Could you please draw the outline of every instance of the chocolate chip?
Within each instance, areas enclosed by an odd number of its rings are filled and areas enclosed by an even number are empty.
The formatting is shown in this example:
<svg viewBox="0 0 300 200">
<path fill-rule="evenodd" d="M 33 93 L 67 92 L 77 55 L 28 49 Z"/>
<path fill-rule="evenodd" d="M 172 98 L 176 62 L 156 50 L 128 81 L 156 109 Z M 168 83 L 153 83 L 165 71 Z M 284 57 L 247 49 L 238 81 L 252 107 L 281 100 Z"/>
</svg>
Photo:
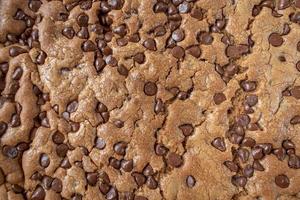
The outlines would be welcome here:
<svg viewBox="0 0 300 200">
<path fill-rule="evenodd" d="M 7 73 L 8 72 L 9 64 L 6 62 L 2 63 L 0 63 L 0 69 L 3 73 Z"/>
<path fill-rule="evenodd" d="M 168 153 L 168 147 L 167 149 L 164 145 L 160 144 L 156 144 L 155 147 L 155 152 L 158 156 L 162 156 L 166 155 L 167 151 Z"/>
<path fill-rule="evenodd" d="M 28 6 L 32 11 L 37 12 L 41 6 L 42 4 L 43 3 L 39 0 L 30 0 L 29 4 L 28 5 Z"/>
<path fill-rule="evenodd" d="M 76 111 L 78 107 L 78 101 L 77 100 L 73 100 L 75 101 L 70 101 L 72 102 L 68 103 L 67 107 L 66 111 L 67 109 L 67 112 L 72 113 Z"/>
<path fill-rule="evenodd" d="M 154 112 L 157 114 L 161 112 L 164 112 L 165 110 L 165 106 L 162 100 L 161 99 L 157 99 L 154 107 Z"/>
<path fill-rule="evenodd" d="M 174 31 L 173 32 L 171 36 L 174 41 L 179 42 L 183 40 L 185 36 L 184 31 L 182 29 L 178 29 Z"/>
<path fill-rule="evenodd" d="M 296 64 L 296 68 L 298 72 L 299 71 L 300 73 L 300 62 L 299 60 Z"/>
<path fill-rule="evenodd" d="M 285 23 L 284 25 L 282 34 L 285 35 L 289 34 L 289 33 L 291 29 L 288 23 Z"/>
<path fill-rule="evenodd" d="M 234 175 L 231 180 L 232 184 L 238 187 L 244 187 L 247 183 L 247 178 L 243 176 L 235 175 Z"/>
<path fill-rule="evenodd" d="M 182 132 L 184 136 L 189 136 L 193 134 L 194 130 L 193 126 L 191 125 L 193 124 L 183 124 L 179 126 L 179 128 Z"/>
<path fill-rule="evenodd" d="M 26 53 L 27 53 L 27 50 L 26 50 L 22 48 L 17 46 L 12 46 L 14 47 L 10 47 L 9 51 L 9 55 L 12 57 L 15 57 L 21 54 Z"/>
<path fill-rule="evenodd" d="M 300 86 L 297 86 L 293 87 L 290 91 L 292 96 L 297 99 L 300 99 Z"/>
<path fill-rule="evenodd" d="M 145 83 L 144 88 L 144 93 L 148 96 L 152 96 L 156 95 L 157 91 L 157 87 L 156 83 L 149 81 Z"/>
<path fill-rule="evenodd" d="M 153 176 L 154 175 L 154 171 L 150 164 L 147 164 L 145 168 L 143 170 L 143 174 L 146 176 Z"/>
<path fill-rule="evenodd" d="M 182 3 L 178 6 L 178 8 L 179 12 L 185 14 L 183 13 L 187 13 L 190 12 L 191 8 L 191 6 L 188 2 L 184 2 Z"/>
<path fill-rule="evenodd" d="M 26 15 L 21 9 L 17 9 L 17 11 L 14 17 L 14 19 L 19 20 L 24 20 L 26 16 Z"/>
<path fill-rule="evenodd" d="M 271 33 L 269 36 L 268 40 L 271 45 L 275 47 L 278 47 L 282 45 L 283 43 L 283 39 L 281 35 L 277 33 Z"/>
<path fill-rule="evenodd" d="M 104 149 L 106 145 L 106 143 L 104 139 L 98 137 L 96 140 L 95 145 L 96 148 L 100 150 Z"/>
<path fill-rule="evenodd" d="M 288 177 L 286 175 L 282 174 L 278 175 L 275 177 L 275 183 L 278 187 L 282 188 L 286 188 L 289 187 L 290 182 Z"/>
<path fill-rule="evenodd" d="M 289 149 L 286 151 L 288 155 L 296 154 L 295 153 L 295 149 Z"/>
<path fill-rule="evenodd" d="M 178 99 L 182 100 L 186 100 L 189 96 L 189 94 L 188 93 L 184 91 L 180 91 L 177 96 Z"/>
<path fill-rule="evenodd" d="M 56 154 L 60 157 L 65 157 L 69 149 L 67 145 L 65 144 L 59 144 L 56 148 Z"/>
<path fill-rule="evenodd" d="M 82 195 L 80 194 L 74 194 L 71 199 L 72 200 L 82 200 Z"/>
<path fill-rule="evenodd" d="M 249 178 L 252 177 L 254 172 L 254 168 L 249 164 L 248 165 L 247 164 L 243 170 L 243 174 L 244 176 Z"/>
<path fill-rule="evenodd" d="M 154 12 L 157 13 L 163 12 L 167 12 L 168 8 L 168 5 L 163 2 L 159 2 L 155 4 L 154 8 Z"/>
<path fill-rule="evenodd" d="M 201 54 L 201 51 L 199 47 L 197 46 L 192 46 L 186 49 L 188 50 L 186 50 L 187 54 L 189 54 L 195 57 L 195 58 L 199 58 Z"/>
<path fill-rule="evenodd" d="M 273 146 L 271 143 L 262 143 L 257 145 L 259 146 L 263 149 L 263 153 L 266 155 L 268 155 L 272 152 Z"/>
<path fill-rule="evenodd" d="M 82 13 L 78 15 L 77 20 L 77 24 L 81 27 L 87 27 L 88 25 L 89 18 L 88 15 L 84 14 L 86 13 Z"/>
<path fill-rule="evenodd" d="M 72 39 L 74 37 L 75 33 L 74 29 L 72 28 L 74 27 L 65 27 L 62 31 L 62 35 L 63 35 L 69 39 Z"/>
<path fill-rule="evenodd" d="M 226 161 L 223 163 L 230 171 L 234 172 L 238 172 L 239 168 L 238 165 L 231 161 Z"/>
<path fill-rule="evenodd" d="M 117 62 L 116 58 L 111 55 L 108 55 L 105 59 L 106 64 L 111 66 L 114 67 L 118 65 L 118 60 Z"/>
<path fill-rule="evenodd" d="M 261 163 L 257 160 L 254 160 L 253 163 L 253 168 L 257 171 L 265 171 L 264 165 L 263 167 L 262 164 L 259 164 Z"/>
<path fill-rule="evenodd" d="M 187 186 L 190 188 L 191 188 L 195 186 L 196 182 L 195 178 L 191 175 L 189 175 L 188 177 L 187 175 L 186 182 Z"/>
<path fill-rule="evenodd" d="M 133 168 L 133 160 L 122 160 L 121 163 L 121 168 L 126 172 L 131 172 Z"/>
<path fill-rule="evenodd" d="M 158 184 L 156 180 L 155 181 L 154 177 L 150 176 L 147 178 L 146 184 L 148 188 L 153 190 L 157 188 Z"/>
<path fill-rule="evenodd" d="M 109 110 L 107 108 L 103 103 L 99 102 L 97 106 L 97 111 L 101 113 L 106 112 Z"/>
<path fill-rule="evenodd" d="M 218 137 L 214 139 L 211 143 L 212 146 L 221 151 L 224 152 L 226 151 L 226 145 L 224 139 L 225 138 Z"/>
<path fill-rule="evenodd" d="M 107 1 L 109 6 L 111 6 L 112 9 L 116 9 L 117 10 L 121 9 L 123 5 L 122 0 L 109 0 Z"/>
<path fill-rule="evenodd" d="M 233 58 L 239 58 L 243 55 L 248 53 L 249 52 L 249 48 L 248 45 L 230 45 L 226 48 L 226 52 L 225 52 L 228 57 Z"/>
<path fill-rule="evenodd" d="M 99 189 L 102 194 L 107 194 L 110 188 L 110 186 L 108 184 L 104 183 L 100 183 L 99 185 Z"/>
<path fill-rule="evenodd" d="M 123 47 L 121 46 L 126 46 L 128 43 L 128 39 L 126 38 L 118 38 L 116 41 L 117 45 Z"/>
<path fill-rule="evenodd" d="M 0 122 L 0 137 L 6 132 L 7 128 L 7 124 L 5 122 L 1 121 Z"/>
<path fill-rule="evenodd" d="M 127 25 L 123 24 L 118 26 L 113 29 L 113 33 L 117 34 L 121 37 L 124 37 L 127 33 L 126 26 Z"/>
<path fill-rule="evenodd" d="M 35 180 L 42 180 L 43 176 L 38 172 L 34 172 L 32 176 L 31 175 L 30 179 Z"/>
<path fill-rule="evenodd" d="M 291 1 L 289 0 L 279 0 L 278 3 L 278 10 L 282 10 L 287 8 L 290 7 L 291 3 Z"/>
<path fill-rule="evenodd" d="M 143 64 L 145 61 L 145 57 L 144 53 L 140 53 L 142 52 L 138 53 L 135 55 L 134 54 L 133 60 L 138 63 L 141 64 Z"/>
<path fill-rule="evenodd" d="M 42 180 L 43 187 L 47 190 L 49 190 L 51 187 L 51 183 L 52 185 L 53 178 L 49 177 L 50 176 L 45 175 Z"/>
<path fill-rule="evenodd" d="M 109 162 L 112 167 L 116 169 L 120 169 L 121 165 L 121 162 L 115 158 L 114 159 L 113 157 L 109 159 Z"/>
<path fill-rule="evenodd" d="M 88 29 L 87 27 L 81 27 L 79 31 L 77 32 L 77 36 L 82 39 L 88 39 L 89 38 L 89 34 Z"/>
<path fill-rule="evenodd" d="M 114 123 L 117 128 L 122 128 L 124 126 L 124 122 L 120 120 L 116 120 Z"/>
<path fill-rule="evenodd" d="M 213 97 L 213 99 L 216 105 L 219 105 L 226 100 L 226 96 L 221 92 L 219 93 L 215 93 Z"/>
<path fill-rule="evenodd" d="M 89 10 L 92 6 L 92 1 L 91 0 L 87 0 L 80 3 L 80 8 L 83 10 Z"/>
<path fill-rule="evenodd" d="M 196 7 L 192 9 L 191 14 L 190 12 L 191 17 L 195 18 L 199 20 L 202 20 L 203 18 L 203 12 L 201 8 L 196 8 Z"/>
<path fill-rule="evenodd" d="M 46 60 L 47 55 L 44 51 L 40 51 L 39 55 L 37 56 L 36 61 L 37 64 L 41 65 L 45 63 L 45 58 Z"/>
<path fill-rule="evenodd" d="M 37 186 L 33 192 L 31 196 L 31 200 L 44 200 L 44 199 L 46 195 L 45 191 L 41 186 Z"/>
<path fill-rule="evenodd" d="M 242 81 L 240 84 L 242 88 L 245 92 L 251 92 L 256 90 L 257 85 L 256 81 Z"/>
<path fill-rule="evenodd" d="M 95 186 L 97 182 L 98 178 L 98 174 L 95 172 L 90 172 L 92 173 L 87 173 L 86 177 L 87 181 L 88 184 L 92 186 Z"/>
<path fill-rule="evenodd" d="M 64 138 L 65 139 L 63 134 L 57 131 L 57 132 L 54 133 L 52 137 L 52 141 L 56 144 L 60 144 L 64 142 Z"/>
<path fill-rule="evenodd" d="M 51 185 L 51 189 L 56 192 L 59 193 L 62 191 L 62 186 L 63 188 L 62 181 L 60 179 L 56 178 L 53 179 L 55 180 L 53 180 Z"/>
<path fill-rule="evenodd" d="M 183 48 L 179 46 L 174 46 L 176 47 L 172 48 L 171 53 L 175 58 L 180 59 L 184 57 L 185 53 Z"/>
<path fill-rule="evenodd" d="M 132 173 L 132 177 L 133 176 L 136 183 L 140 188 L 146 181 L 146 177 L 142 174 L 137 172 L 133 172 L 135 173 Z"/>
<path fill-rule="evenodd" d="M 15 80 L 19 80 L 21 77 L 23 73 L 23 69 L 21 67 L 17 67 L 14 71 L 12 75 L 12 79 Z"/>
<path fill-rule="evenodd" d="M 7 145 L 3 147 L 2 150 L 3 155 L 7 156 L 8 158 L 13 159 L 17 157 L 18 156 L 18 152 L 17 148 L 13 147 L 15 146 L 9 146 Z"/>
<path fill-rule="evenodd" d="M 114 151 L 119 155 L 125 155 L 127 146 L 127 143 L 123 142 L 119 142 L 115 144 L 114 147 Z"/>
<path fill-rule="evenodd" d="M 213 38 L 210 33 L 206 32 L 200 32 L 197 37 L 197 39 L 200 43 L 201 44 L 208 45 L 212 44 L 213 40 Z"/>
<path fill-rule="evenodd" d="M 104 58 L 99 57 L 97 59 L 96 57 L 94 64 L 95 68 L 98 73 L 102 71 L 104 68 L 106 64 L 104 60 L 102 59 Z"/>
<path fill-rule="evenodd" d="M 293 117 L 292 118 L 290 121 L 291 124 L 294 125 L 299 124 L 300 122 L 300 115 L 296 115 Z M 2 132 L 1 130 L 2 130 L 1 125 L 0 124 L 0 136 Z"/>
<path fill-rule="evenodd" d="M 68 158 L 67 157 L 63 159 L 60 166 L 65 169 L 67 169 L 71 168 L 71 165 Z"/>
<path fill-rule="evenodd" d="M 248 161 L 249 157 L 250 154 L 248 150 L 244 148 L 239 148 L 237 152 L 237 154 L 240 159 L 243 163 L 246 163 Z"/>
<path fill-rule="evenodd" d="M 257 95 L 247 95 L 245 99 L 245 103 L 249 105 L 250 106 L 254 106 L 258 103 L 258 99 Z"/>
<path fill-rule="evenodd" d="M 11 120 L 11 127 L 17 127 L 21 125 L 21 120 L 19 115 L 17 114 L 13 114 Z"/>
<path fill-rule="evenodd" d="M 295 144 L 290 140 L 284 140 L 282 144 L 282 147 L 287 150 L 290 149 L 295 149 Z"/>
<path fill-rule="evenodd" d="M 154 33 L 155 37 L 159 37 L 165 35 L 167 31 L 166 30 L 164 26 L 160 25 L 161 26 L 158 26 L 154 29 Z"/>
<path fill-rule="evenodd" d="M 300 169 L 300 157 L 294 154 L 290 154 L 292 155 L 289 155 L 288 166 L 293 169 Z"/>
<path fill-rule="evenodd" d="M 5 184 L 5 176 L 3 171 L 0 167 L 0 184 L 1 186 L 4 182 Z"/>
<path fill-rule="evenodd" d="M 29 144 L 24 142 L 20 142 L 22 143 L 18 143 L 17 148 L 16 146 L 17 151 L 21 152 L 25 152 L 24 151 L 29 149 Z"/>
<path fill-rule="evenodd" d="M 88 52 L 95 51 L 97 48 L 95 44 L 90 40 L 86 40 L 88 41 L 83 42 L 81 47 L 84 52 Z"/>
<path fill-rule="evenodd" d="M 111 187 L 109 191 L 108 192 L 105 197 L 106 197 L 107 200 L 113 200 L 118 199 L 118 192 L 115 187 Z M 117 1 L 115 0 L 107 0 L 110 1 Z"/>
<path fill-rule="evenodd" d="M 236 144 L 240 144 L 242 142 L 243 138 L 243 136 L 233 133 L 230 137 L 229 139 L 231 143 Z"/>
<path fill-rule="evenodd" d="M 43 152 L 40 156 L 40 165 L 45 168 L 49 166 L 50 162 L 50 159 L 48 155 L 44 153 Z"/>
<path fill-rule="evenodd" d="M 169 166 L 177 168 L 180 167 L 183 163 L 183 158 L 179 155 L 176 153 L 172 152 L 168 154 L 167 161 L 168 165 L 171 165 Z"/>
<path fill-rule="evenodd" d="M 156 45 L 156 43 L 154 39 L 148 38 L 150 39 L 146 39 L 143 43 L 143 46 L 147 49 L 152 51 L 156 51 L 157 50 Z"/>
<path fill-rule="evenodd" d="M 284 159 L 286 155 L 286 150 L 283 148 L 278 148 L 273 150 L 273 154 L 279 159 L 277 160 L 282 160 L 280 161 L 284 160 Z"/>
</svg>

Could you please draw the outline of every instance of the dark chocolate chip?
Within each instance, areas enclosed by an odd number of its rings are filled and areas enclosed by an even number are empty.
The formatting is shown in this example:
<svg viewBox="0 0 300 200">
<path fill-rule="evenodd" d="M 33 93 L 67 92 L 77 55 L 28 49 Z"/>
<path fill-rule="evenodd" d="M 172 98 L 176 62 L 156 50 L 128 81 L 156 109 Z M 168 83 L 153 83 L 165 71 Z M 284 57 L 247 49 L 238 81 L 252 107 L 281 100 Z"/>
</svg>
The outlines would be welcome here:
<svg viewBox="0 0 300 200">
<path fill-rule="evenodd" d="M 60 157 L 65 157 L 69 149 L 67 145 L 65 144 L 59 144 L 56 148 L 56 154 Z"/>
<path fill-rule="evenodd" d="M 40 165 L 45 168 L 49 166 L 50 162 L 50 159 L 48 155 L 44 153 L 43 152 L 40 156 Z"/>
<path fill-rule="evenodd" d="M 141 53 L 136 53 L 138 54 L 134 55 L 133 60 L 138 63 L 141 64 L 143 64 L 145 61 L 145 57 L 144 53 L 140 52 Z"/>
<path fill-rule="evenodd" d="M 72 102 L 68 103 L 67 108 L 66 107 L 67 112 L 72 113 L 76 111 L 78 107 L 78 101 L 77 100 L 73 100 L 75 101 L 70 101 Z"/>
<path fill-rule="evenodd" d="M 156 43 L 154 39 L 148 38 L 150 39 L 146 39 L 143 43 L 143 46 L 147 49 L 152 51 L 156 51 L 157 50 L 156 45 Z"/>
<path fill-rule="evenodd" d="M 202 20 L 203 18 L 203 12 L 201 8 L 196 8 L 196 7 L 192 9 L 191 14 L 190 12 L 191 17 L 195 18 L 199 20 Z"/>
<path fill-rule="evenodd" d="M 188 50 L 186 50 L 187 54 L 189 54 L 195 57 L 195 58 L 199 58 L 201 54 L 201 51 L 199 47 L 197 46 L 192 46 L 186 49 Z"/>
<path fill-rule="evenodd" d="M 88 41 L 83 42 L 81 48 L 84 52 L 88 52 L 95 51 L 97 48 L 95 44 L 90 40 L 86 40 Z"/>
<path fill-rule="evenodd" d="M 268 40 L 271 45 L 275 47 L 278 47 L 282 45 L 283 43 L 283 39 L 281 35 L 277 33 L 271 33 L 269 36 Z"/>
<path fill-rule="evenodd" d="M 200 43 L 201 44 L 208 45 L 212 44 L 213 40 L 213 38 L 210 33 L 206 32 L 200 32 L 197 37 L 197 38 Z"/>
<path fill-rule="evenodd" d="M 51 184 L 51 189 L 56 192 L 59 193 L 63 190 L 62 189 L 63 185 L 61 180 L 57 178 L 54 178 Z"/>
<path fill-rule="evenodd" d="M 118 199 L 118 192 L 116 188 L 115 187 L 111 187 L 107 193 L 105 197 L 106 197 L 107 200 L 113 200 Z M 110 1 L 118 1 L 116 0 L 107 0 Z"/>
<path fill-rule="evenodd" d="M 121 25 L 120 25 L 114 28 L 113 31 L 114 33 L 119 35 L 120 37 L 124 37 L 127 33 L 126 26 L 127 25 L 123 24 Z"/>
<path fill-rule="evenodd" d="M 162 156 L 166 155 L 167 151 L 168 153 L 168 148 L 161 144 L 156 144 L 155 147 L 155 151 L 158 156 Z"/>
<path fill-rule="evenodd" d="M 254 168 L 249 164 L 248 165 L 247 164 L 243 170 L 243 174 L 244 176 L 249 178 L 253 176 L 254 172 Z"/>
<path fill-rule="evenodd" d="M 46 195 L 45 191 L 41 186 L 37 186 L 33 192 L 31 196 L 31 200 L 44 200 L 44 199 Z"/>
<path fill-rule="evenodd" d="M 148 96 L 152 96 L 156 95 L 158 89 L 156 83 L 149 81 L 145 83 L 144 88 L 144 93 Z"/>
<path fill-rule="evenodd" d="M 211 143 L 212 146 L 221 151 L 224 152 L 226 151 L 226 145 L 224 139 L 225 138 L 218 137 L 214 139 Z"/>
<path fill-rule="evenodd" d="M 288 166 L 293 169 L 300 169 L 300 157 L 294 154 L 290 154 L 292 155 L 289 155 Z"/>
<path fill-rule="evenodd" d="M 89 34 L 88 29 L 87 27 L 81 27 L 79 31 L 77 32 L 77 36 L 82 39 L 88 39 L 89 38 Z"/>
<path fill-rule="evenodd" d="M 282 10 L 287 8 L 291 6 L 291 1 L 289 0 L 278 0 L 278 10 Z"/>
<path fill-rule="evenodd" d="M 132 177 L 133 176 L 136 183 L 140 188 L 146 181 L 146 177 L 142 174 L 137 172 L 133 172 L 135 173 L 132 173 Z"/>
<path fill-rule="evenodd" d="M 19 80 L 21 77 L 23 73 L 23 69 L 21 67 L 17 67 L 14 71 L 12 75 L 12 79 L 15 80 Z"/>
<path fill-rule="evenodd" d="M 83 10 L 89 10 L 92 6 L 92 1 L 90 0 L 85 0 L 87 1 L 82 1 L 80 4 L 80 8 Z"/>
<path fill-rule="evenodd" d="M 98 174 L 95 172 L 90 172 L 92 173 L 87 173 L 86 177 L 87 181 L 88 184 L 92 186 L 95 186 L 97 182 L 98 178 Z"/>
<path fill-rule="evenodd" d="M 47 57 L 47 55 L 44 51 L 40 51 L 39 55 L 36 57 L 36 63 L 40 65 L 44 64 Z"/>
<path fill-rule="evenodd" d="M 72 39 L 74 37 L 75 33 L 74 29 L 72 28 L 74 27 L 65 27 L 62 31 L 62 35 L 63 35 L 69 39 Z"/>
<path fill-rule="evenodd" d="M 39 0 L 30 0 L 28 6 L 32 11 L 37 12 L 41 6 L 42 4 L 43 3 Z"/>
<path fill-rule="evenodd" d="M 122 141 L 123 142 L 119 142 L 114 145 L 114 151 L 119 155 L 125 155 L 127 146 L 127 143 L 126 143 Z"/>
<path fill-rule="evenodd" d="M 258 171 L 264 171 L 265 169 L 262 165 L 258 160 L 254 160 L 253 163 L 253 168 Z"/>
<path fill-rule="evenodd" d="M 158 184 L 154 177 L 150 176 L 147 178 L 146 184 L 148 188 L 153 190 L 157 188 Z"/>
<path fill-rule="evenodd" d="M 255 91 L 255 90 L 257 86 L 257 85 L 256 81 L 242 81 L 240 84 L 242 88 L 245 92 L 250 92 Z"/>
<path fill-rule="evenodd" d="M 7 124 L 5 122 L 1 121 L 0 122 L 0 137 L 6 132 L 7 128 Z"/>
<path fill-rule="evenodd" d="M 179 128 L 182 132 L 184 136 L 189 136 L 193 134 L 194 130 L 193 126 L 191 125 L 193 124 L 183 124 L 179 126 Z"/>
<path fill-rule="evenodd" d="M 284 140 L 282 144 L 282 147 L 287 150 L 290 149 L 295 149 L 295 144 L 290 140 Z"/>
<path fill-rule="evenodd" d="M 237 152 L 237 154 L 240 159 L 243 163 L 246 163 L 248 161 L 250 153 L 249 152 L 246 148 L 239 148 Z"/>
<path fill-rule="evenodd" d="M 238 172 L 239 168 L 237 164 L 231 161 L 226 161 L 223 163 L 230 171 L 234 172 Z"/>
<path fill-rule="evenodd" d="M 300 124 L 300 115 L 296 115 L 293 117 L 292 118 L 290 121 L 291 124 L 293 125 Z M 1 132 L 2 132 L 0 127 L 0 134 L 1 136 Z M 0 126 L 1 128 L 1 124 Z"/>
<path fill-rule="evenodd" d="M 115 126 L 118 128 L 122 128 L 124 126 L 124 122 L 121 120 L 118 120 L 114 121 Z"/>
<path fill-rule="evenodd" d="M 290 91 L 292 96 L 297 99 L 300 99 L 300 86 L 297 86 L 293 87 Z"/>
<path fill-rule="evenodd" d="M 174 31 L 173 32 L 171 36 L 174 41 L 179 42 L 183 40 L 185 36 L 184 31 L 182 29 L 178 29 Z"/>
<path fill-rule="evenodd" d="M 178 7 L 179 12 L 183 14 L 186 13 L 190 12 L 191 8 L 191 6 L 188 2 L 185 2 L 181 3 Z"/>
<path fill-rule="evenodd" d="M 154 171 L 150 164 L 147 164 L 145 168 L 143 170 L 143 174 L 146 176 L 150 176 L 154 175 Z"/>
<path fill-rule="evenodd" d="M 154 34 L 157 38 L 158 37 L 165 35 L 166 33 L 167 32 L 165 27 L 161 25 L 159 26 L 157 26 L 154 30 Z"/>
<path fill-rule="evenodd" d="M 167 159 L 167 163 L 171 166 L 176 168 L 180 167 L 183 163 L 183 158 L 179 155 L 177 153 L 171 152 L 170 154 L 169 152 Z"/>
<path fill-rule="evenodd" d="M 65 169 L 67 169 L 71 168 L 71 165 L 68 158 L 67 157 L 63 159 L 60 166 Z"/>
<path fill-rule="evenodd" d="M 102 71 L 104 68 L 106 64 L 104 60 L 102 59 L 104 58 L 99 57 L 95 59 L 94 64 L 95 68 L 98 73 Z"/>
<path fill-rule="evenodd" d="M 284 159 L 286 155 L 286 150 L 283 148 L 278 148 L 273 150 L 273 154 L 279 159 L 277 160 L 282 160 L 280 161 L 284 160 Z"/>
<path fill-rule="evenodd" d="M 232 184 L 238 187 L 244 187 L 247 183 L 247 178 L 243 176 L 235 175 L 234 175 L 231 180 Z"/>
<path fill-rule="evenodd" d="M 17 46 L 12 46 L 14 47 L 10 47 L 9 51 L 9 55 L 12 57 L 15 57 L 21 54 L 26 53 L 27 53 L 27 50 L 26 50 L 22 48 Z"/>
<path fill-rule="evenodd" d="M 278 175 L 275 177 L 275 183 L 278 187 L 282 188 L 286 188 L 289 187 L 290 182 L 288 177 L 286 175 L 282 174 Z"/>
<path fill-rule="evenodd" d="M 126 172 L 131 172 L 133 168 L 133 160 L 122 160 L 121 163 L 121 168 Z"/>
<path fill-rule="evenodd" d="M 229 45 L 226 49 L 226 55 L 231 58 L 239 58 L 243 55 L 248 53 L 249 52 L 249 48 L 248 45 Z"/>
<path fill-rule="evenodd" d="M 88 25 L 89 18 L 88 15 L 84 14 L 86 13 L 82 13 L 78 15 L 77 20 L 77 24 L 81 27 L 87 27 Z"/>
<path fill-rule="evenodd" d="M 216 105 L 219 105 L 226 100 L 226 96 L 221 92 L 219 93 L 215 93 L 213 97 L 213 99 Z"/>
<path fill-rule="evenodd" d="M 180 59 L 184 57 L 185 53 L 183 48 L 179 46 L 174 46 L 176 47 L 172 48 L 171 53 L 175 58 Z"/>
<path fill-rule="evenodd" d="M 109 159 L 109 162 L 112 167 L 116 169 L 120 169 L 121 165 L 121 164 L 120 160 L 116 160 L 118 159 L 112 157 L 112 158 Z"/>
</svg>

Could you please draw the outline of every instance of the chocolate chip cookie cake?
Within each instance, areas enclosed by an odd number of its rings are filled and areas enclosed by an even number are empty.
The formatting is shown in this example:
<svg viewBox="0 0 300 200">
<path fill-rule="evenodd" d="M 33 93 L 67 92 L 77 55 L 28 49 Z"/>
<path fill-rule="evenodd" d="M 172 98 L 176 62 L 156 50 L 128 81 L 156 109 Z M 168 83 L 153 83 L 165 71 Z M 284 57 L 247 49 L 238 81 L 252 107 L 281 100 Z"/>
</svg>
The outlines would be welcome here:
<svg viewBox="0 0 300 200">
<path fill-rule="evenodd" d="M 300 200 L 300 0 L 0 0 L 0 200 Z"/>
</svg>

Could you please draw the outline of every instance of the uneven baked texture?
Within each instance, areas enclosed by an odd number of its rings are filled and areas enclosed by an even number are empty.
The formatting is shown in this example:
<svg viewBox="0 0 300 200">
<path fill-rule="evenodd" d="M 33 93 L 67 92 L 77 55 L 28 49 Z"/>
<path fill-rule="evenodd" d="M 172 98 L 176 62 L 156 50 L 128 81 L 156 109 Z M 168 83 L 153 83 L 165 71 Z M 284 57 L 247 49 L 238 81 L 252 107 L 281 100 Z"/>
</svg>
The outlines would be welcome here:
<svg viewBox="0 0 300 200">
<path fill-rule="evenodd" d="M 221 200 L 227 199 L 240 200 L 292 200 L 300 198 L 300 0 L 116 0 L 64 0 L 60 1 L 40 0 L 0 0 L 0 142 L 1 146 L 0 161 L 0 200 L 17 200 L 30 199 L 37 200 L 84 199 L 169 200 L 204 199 Z"/>
</svg>

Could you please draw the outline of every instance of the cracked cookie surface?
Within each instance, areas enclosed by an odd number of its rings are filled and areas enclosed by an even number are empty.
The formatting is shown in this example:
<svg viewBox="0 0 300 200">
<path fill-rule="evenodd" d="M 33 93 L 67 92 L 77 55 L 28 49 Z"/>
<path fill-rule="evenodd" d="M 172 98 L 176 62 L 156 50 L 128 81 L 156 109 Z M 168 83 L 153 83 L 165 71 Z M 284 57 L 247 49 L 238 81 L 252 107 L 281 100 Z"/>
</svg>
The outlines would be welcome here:
<svg viewBox="0 0 300 200">
<path fill-rule="evenodd" d="M 81 0 L 0 0 L 0 200 L 56 200 L 67 199 L 150 200 L 221 199 L 244 200 L 256 199 L 271 200 L 300 199 L 300 37 L 300 0 Z"/>
</svg>

